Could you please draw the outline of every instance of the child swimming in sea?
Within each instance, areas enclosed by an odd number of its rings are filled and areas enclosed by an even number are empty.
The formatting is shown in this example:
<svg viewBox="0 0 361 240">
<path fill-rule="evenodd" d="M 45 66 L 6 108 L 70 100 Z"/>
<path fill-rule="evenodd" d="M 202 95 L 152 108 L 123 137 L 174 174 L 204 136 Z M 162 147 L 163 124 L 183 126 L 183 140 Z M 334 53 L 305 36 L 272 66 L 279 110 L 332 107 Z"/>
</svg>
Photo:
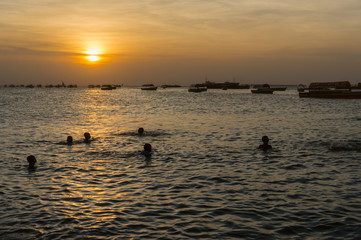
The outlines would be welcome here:
<svg viewBox="0 0 361 240">
<path fill-rule="evenodd" d="M 151 144 L 146 143 L 144 146 L 144 150 L 140 153 L 143 155 L 147 157 L 150 157 L 151 155 L 152 148 Z"/>
<path fill-rule="evenodd" d="M 27 160 L 29 164 L 28 169 L 35 169 L 35 164 L 37 161 L 35 157 L 36 156 L 30 155 L 27 157 Z"/>
<path fill-rule="evenodd" d="M 84 139 L 85 137 L 84 142 L 86 143 L 90 143 L 91 141 L 91 137 L 90 133 L 86 132 L 84 134 Z"/>
<path fill-rule="evenodd" d="M 272 146 L 268 144 L 269 140 L 268 136 L 263 136 L 262 138 L 263 144 L 259 145 L 259 146 L 258 148 L 263 150 L 264 151 L 272 149 Z"/>
</svg>

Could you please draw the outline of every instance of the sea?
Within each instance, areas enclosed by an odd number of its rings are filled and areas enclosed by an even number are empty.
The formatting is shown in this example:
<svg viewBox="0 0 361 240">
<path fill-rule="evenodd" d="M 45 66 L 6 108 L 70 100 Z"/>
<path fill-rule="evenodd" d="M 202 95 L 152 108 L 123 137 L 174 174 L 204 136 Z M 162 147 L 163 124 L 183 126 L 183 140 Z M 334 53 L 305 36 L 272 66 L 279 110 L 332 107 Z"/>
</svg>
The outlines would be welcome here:
<svg viewBox="0 0 361 240">
<path fill-rule="evenodd" d="M 206 92 L 192 93 L 185 88 L 171 88 L 148 91 L 124 87 L 109 91 L 84 87 L 72 88 L 11 88 L 0 87 L 0 239 L 213 239 L 361 239 L 361 99 L 300 99 L 295 88 L 272 94 L 252 94 L 249 89 L 235 90 L 210 89 Z M 268 136 L 273 149 L 268 151 L 258 150 L 262 136 Z M 152 144 L 152 157 L 147 157 L 141 154 L 145 143 Z M 27 158 L 30 154 L 37 158 L 36 168 L 28 169 Z M 84 132 L 89 132 L 92 137 L 91 143 L 84 143 Z M 66 145 L 67 136 L 73 136 L 73 145 Z M 141 126 L 146 133 L 140 136 L 136 132 Z"/>
</svg>

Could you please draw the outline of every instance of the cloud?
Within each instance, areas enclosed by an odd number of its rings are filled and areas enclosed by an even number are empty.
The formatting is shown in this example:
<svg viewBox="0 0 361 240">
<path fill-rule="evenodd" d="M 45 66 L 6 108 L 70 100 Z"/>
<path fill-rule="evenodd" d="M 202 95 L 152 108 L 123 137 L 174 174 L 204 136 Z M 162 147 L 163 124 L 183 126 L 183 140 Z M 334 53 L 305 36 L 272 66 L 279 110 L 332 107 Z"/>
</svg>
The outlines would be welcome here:
<svg viewBox="0 0 361 240">
<path fill-rule="evenodd" d="M 299 58 L 313 60 L 322 58 L 323 60 L 341 58 L 346 62 L 359 57 L 361 50 L 359 44 L 361 40 L 361 2 L 357 0 L 303 0 L 212 0 L 141 0 L 135 1 L 123 0 L 3 0 L 0 3 L 0 53 L 9 59 L 12 55 L 16 56 L 63 57 L 81 56 L 90 45 L 99 45 L 109 57 L 122 59 L 122 57 L 146 58 L 150 61 L 166 62 L 170 59 L 186 61 L 190 59 L 205 63 L 223 61 L 228 64 L 253 59 L 259 60 L 263 67 L 269 59 L 279 59 L 280 63 L 287 59 L 295 59 Z"/>
<path fill-rule="evenodd" d="M 0 45 L 0 53 L 4 55 L 20 55 L 25 56 L 23 55 L 36 56 L 74 56 L 79 55 L 79 53 L 75 53 L 62 51 L 52 51 L 33 49 L 25 47 L 12 46 L 8 45 Z"/>
</svg>

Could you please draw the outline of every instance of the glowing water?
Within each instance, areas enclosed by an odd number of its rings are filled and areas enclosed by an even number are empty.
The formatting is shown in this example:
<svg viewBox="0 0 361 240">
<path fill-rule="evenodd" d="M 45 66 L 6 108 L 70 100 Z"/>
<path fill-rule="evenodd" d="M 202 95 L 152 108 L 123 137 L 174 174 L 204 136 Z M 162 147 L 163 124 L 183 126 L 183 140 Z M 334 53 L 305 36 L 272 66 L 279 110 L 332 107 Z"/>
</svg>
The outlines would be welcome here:
<svg viewBox="0 0 361 240">
<path fill-rule="evenodd" d="M 180 239 L 184 238 L 205 239 L 255 238 L 270 239 L 359 239 L 361 235 L 361 190 L 360 171 L 361 147 L 360 134 L 361 116 L 359 100 L 336 100 L 300 99 L 295 90 L 269 95 L 252 95 L 249 90 L 212 90 L 198 94 L 188 93 L 186 89 L 162 89 L 150 92 L 124 88 L 111 91 L 103 91 L 96 89 L 20 89 L 0 88 L 0 139 L 2 156 L 0 160 L 0 239 L 112 239 L 147 238 Z M 91 144 L 78 143 L 71 146 L 60 144 L 69 135 L 81 142 L 84 132 L 90 132 L 95 139 Z M 256 149 L 263 135 L 268 135 L 274 150 L 266 153 Z M 144 143 L 152 143 L 155 152 L 150 160 L 139 154 Z M 38 168 L 34 171 L 27 171 L 26 156 L 31 154 L 38 158 Z M 146 136 L 135 135 L 139 127 L 145 127 Z"/>
</svg>

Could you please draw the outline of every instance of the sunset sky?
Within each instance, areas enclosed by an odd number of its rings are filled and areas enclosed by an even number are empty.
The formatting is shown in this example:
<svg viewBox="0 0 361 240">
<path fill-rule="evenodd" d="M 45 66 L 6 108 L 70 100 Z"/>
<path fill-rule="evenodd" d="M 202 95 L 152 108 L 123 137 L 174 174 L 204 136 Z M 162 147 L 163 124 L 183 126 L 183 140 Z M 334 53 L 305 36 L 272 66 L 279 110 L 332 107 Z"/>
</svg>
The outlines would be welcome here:
<svg viewBox="0 0 361 240">
<path fill-rule="evenodd" d="M 91 84 L 122 84 L 130 86 L 137 86 L 145 83 L 186 85 L 204 82 L 205 77 L 214 82 L 234 81 L 242 83 L 296 84 L 317 81 L 332 81 L 347 80 L 354 84 L 361 81 L 361 0 L 355 0 L 227 0 L 137 0 L 0 0 L 0 84 L 56 84 L 60 83 L 84 85 Z"/>
</svg>

